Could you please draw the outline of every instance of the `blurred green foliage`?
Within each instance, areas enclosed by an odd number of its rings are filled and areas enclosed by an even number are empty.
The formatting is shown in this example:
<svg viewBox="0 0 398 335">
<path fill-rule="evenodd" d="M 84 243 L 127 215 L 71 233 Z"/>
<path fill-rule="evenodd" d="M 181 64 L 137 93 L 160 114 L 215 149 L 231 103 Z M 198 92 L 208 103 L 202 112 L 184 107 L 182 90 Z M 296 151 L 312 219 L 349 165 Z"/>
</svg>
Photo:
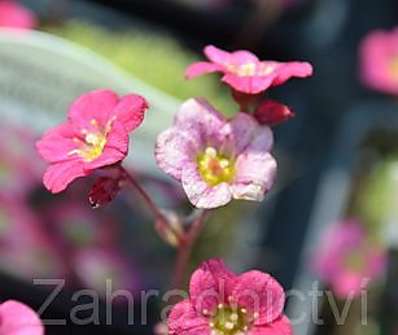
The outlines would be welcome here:
<svg viewBox="0 0 398 335">
<path fill-rule="evenodd" d="M 90 23 L 73 20 L 61 26 L 44 28 L 46 31 L 65 38 L 88 48 L 101 55 L 130 74 L 172 96 L 182 100 L 198 96 L 205 97 L 221 111 L 230 116 L 237 111 L 237 105 L 233 102 L 228 89 L 222 85 L 216 75 L 209 75 L 189 81 L 184 80 L 184 71 L 189 64 L 200 59 L 200 55 L 196 55 L 182 46 L 178 41 L 171 36 L 154 31 L 139 29 L 132 29 L 120 31 L 111 31 L 99 26 Z"/>
</svg>

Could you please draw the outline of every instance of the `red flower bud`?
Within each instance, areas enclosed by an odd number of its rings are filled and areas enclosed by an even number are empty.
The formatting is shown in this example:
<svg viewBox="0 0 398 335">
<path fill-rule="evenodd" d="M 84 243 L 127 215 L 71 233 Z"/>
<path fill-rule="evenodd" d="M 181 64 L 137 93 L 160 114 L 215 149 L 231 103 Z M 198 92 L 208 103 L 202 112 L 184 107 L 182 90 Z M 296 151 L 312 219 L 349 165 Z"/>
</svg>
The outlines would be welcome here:
<svg viewBox="0 0 398 335">
<path fill-rule="evenodd" d="M 254 116 L 259 123 L 263 125 L 273 126 L 288 120 L 296 115 L 289 109 L 289 107 L 274 100 L 269 99 L 262 102 L 259 106 L 254 113 Z"/>
</svg>

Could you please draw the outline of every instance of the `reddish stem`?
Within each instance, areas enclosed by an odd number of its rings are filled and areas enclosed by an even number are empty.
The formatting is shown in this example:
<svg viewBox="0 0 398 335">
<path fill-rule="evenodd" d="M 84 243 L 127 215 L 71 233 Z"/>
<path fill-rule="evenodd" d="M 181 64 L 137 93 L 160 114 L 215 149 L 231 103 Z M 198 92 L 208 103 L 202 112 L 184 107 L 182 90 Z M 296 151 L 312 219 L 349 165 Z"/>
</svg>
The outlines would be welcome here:
<svg viewBox="0 0 398 335">
<path fill-rule="evenodd" d="M 131 173 L 127 171 L 123 166 L 118 166 L 122 174 L 131 185 L 140 195 L 146 204 L 149 209 L 155 217 L 156 221 L 160 228 L 165 230 L 165 231 L 169 229 L 174 230 L 168 223 L 167 217 L 163 213 L 161 209 L 154 203 L 150 196 L 140 185 L 135 179 Z"/>
<path fill-rule="evenodd" d="M 173 283 L 173 288 L 182 288 L 184 280 L 184 275 L 186 271 L 192 251 L 193 247 L 199 236 L 203 228 L 203 224 L 208 216 L 209 212 L 208 210 L 202 210 L 198 217 L 194 220 L 189 229 L 185 234 L 178 249 L 177 257 L 175 265 Z"/>
</svg>

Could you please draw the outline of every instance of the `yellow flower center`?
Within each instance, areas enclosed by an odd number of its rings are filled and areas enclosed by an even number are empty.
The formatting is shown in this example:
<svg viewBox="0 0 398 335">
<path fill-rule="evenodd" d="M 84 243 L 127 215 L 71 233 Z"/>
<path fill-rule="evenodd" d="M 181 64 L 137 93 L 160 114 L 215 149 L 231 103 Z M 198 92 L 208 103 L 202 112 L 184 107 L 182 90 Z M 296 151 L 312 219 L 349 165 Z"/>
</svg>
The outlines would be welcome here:
<svg viewBox="0 0 398 335">
<path fill-rule="evenodd" d="M 70 155 L 75 154 L 79 155 L 85 162 L 90 162 L 98 158 L 103 153 L 105 146 L 107 142 L 107 136 L 111 128 L 113 120 L 109 121 L 105 129 L 101 129 L 95 119 L 92 119 L 90 122 L 94 129 L 95 130 L 89 131 L 83 128 L 82 133 L 84 137 L 83 139 L 75 137 L 74 140 L 78 145 L 78 148 L 73 150 L 69 153 Z"/>
<path fill-rule="evenodd" d="M 197 160 L 199 172 L 201 176 L 206 183 L 211 186 L 215 186 L 221 183 L 225 182 L 229 183 L 233 180 L 235 172 L 234 164 L 234 160 L 218 152 L 215 148 L 211 147 L 207 147 L 204 152 L 198 155 Z"/>
<path fill-rule="evenodd" d="M 217 309 L 216 313 L 210 320 L 209 324 L 213 335 L 232 335 L 245 334 L 249 329 L 251 322 L 247 316 L 247 311 L 241 307 L 241 309 L 233 308 L 220 304 Z"/>
<path fill-rule="evenodd" d="M 347 268 L 353 271 L 360 271 L 366 266 L 366 262 L 365 257 L 366 252 L 367 251 L 362 248 L 352 252 L 345 260 L 344 263 Z"/>
</svg>

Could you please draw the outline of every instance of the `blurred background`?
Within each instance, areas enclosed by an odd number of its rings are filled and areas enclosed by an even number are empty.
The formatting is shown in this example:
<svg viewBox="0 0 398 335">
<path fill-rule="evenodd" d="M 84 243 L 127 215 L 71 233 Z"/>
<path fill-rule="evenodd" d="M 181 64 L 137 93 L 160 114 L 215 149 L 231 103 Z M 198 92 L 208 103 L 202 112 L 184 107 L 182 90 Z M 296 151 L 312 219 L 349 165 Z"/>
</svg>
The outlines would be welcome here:
<svg viewBox="0 0 398 335">
<path fill-rule="evenodd" d="M 154 231 L 150 215 L 131 193 L 122 193 L 109 207 L 92 210 L 87 201 L 90 180 L 77 182 L 65 194 L 52 196 L 41 186 L 41 177 L 45 167 L 34 150 L 34 142 L 45 129 L 64 119 L 68 104 L 82 93 L 95 88 L 111 88 L 122 94 L 133 91 L 148 97 L 152 107 L 144 124 L 134 139 L 128 164 L 140 177 L 144 185 L 162 206 L 188 211 L 189 206 L 179 187 L 156 168 L 152 155 L 156 134 L 170 125 L 172 116 L 181 101 L 194 96 L 204 96 L 228 116 L 238 111 L 226 87 L 213 75 L 186 82 L 182 76 L 188 64 L 203 59 L 202 48 L 210 43 L 227 50 L 246 49 L 253 51 L 262 59 L 274 59 L 279 61 L 304 60 L 313 63 L 315 74 L 311 79 L 290 82 L 271 91 L 270 96 L 286 103 L 297 113 L 294 119 L 275 128 L 275 151 L 279 164 L 279 176 L 273 191 L 261 205 L 237 202 L 218 211 L 217 218 L 208 223 L 193 255 L 191 270 L 208 257 L 222 257 L 236 272 L 256 268 L 271 273 L 288 289 L 294 288 L 306 293 L 320 276 L 311 264 L 329 226 L 348 217 L 356 217 L 372 240 L 375 236 L 385 252 L 387 265 L 369 287 L 367 325 L 361 325 L 361 315 L 357 308 L 353 308 L 345 325 L 338 325 L 325 298 L 321 297 L 318 311 L 323 321 L 319 326 L 312 322 L 312 299 L 288 299 L 287 314 L 293 318 L 304 311 L 306 317 L 295 326 L 296 334 L 397 334 L 398 292 L 396 287 L 398 258 L 398 96 L 368 89 L 360 80 L 359 46 L 364 37 L 376 29 L 392 30 L 398 23 L 398 2 L 394 0 L 115 0 L 41 0 L 11 1 L 24 9 L 14 21 L 5 0 L 0 0 L 0 262 L 0 300 L 18 299 L 38 309 L 54 287 L 50 285 L 33 285 L 33 279 L 66 278 L 66 287 L 42 316 L 48 319 L 69 317 L 70 311 L 77 303 L 71 297 L 78 288 L 94 288 L 104 298 L 107 278 L 112 278 L 113 289 L 127 289 L 138 294 L 143 289 L 167 290 L 169 284 L 175 250 L 163 243 Z M 149 326 L 127 325 L 127 303 L 121 298 L 114 301 L 115 314 L 112 325 L 53 325 L 47 327 L 47 334 L 150 334 L 163 304 L 159 299 L 150 299 Z M 24 24 L 33 31 L 11 31 L 6 28 Z M 329 288 L 328 278 L 322 278 L 322 287 Z M 99 319 L 105 320 L 106 310 L 102 307 Z M 337 306 L 344 307 L 344 299 L 339 299 Z M 141 307 L 137 304 L 135 308 L 138 316 Z"/>
</svg>

